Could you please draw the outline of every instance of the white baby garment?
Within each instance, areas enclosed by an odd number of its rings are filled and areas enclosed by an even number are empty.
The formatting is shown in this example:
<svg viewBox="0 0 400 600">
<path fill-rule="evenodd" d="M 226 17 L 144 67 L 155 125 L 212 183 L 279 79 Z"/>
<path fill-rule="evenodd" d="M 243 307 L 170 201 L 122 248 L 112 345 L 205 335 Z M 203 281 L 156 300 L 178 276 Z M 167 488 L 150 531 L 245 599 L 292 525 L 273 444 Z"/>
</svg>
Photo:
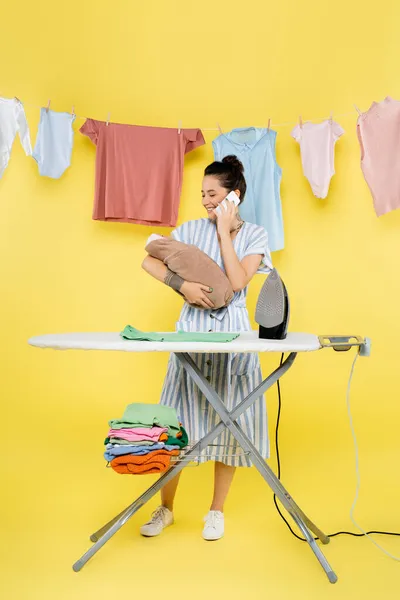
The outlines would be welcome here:
<svg viewBox="0 0 400 600">
<path fill-rule="evenodd" d="M 15 98 L 11 99 L 5 98 L 0 98 L 0 178 L 1 178 L 8 164 L 13 143 L 18 131 L 21 143 L 25 151 L 26 155 L 31 155 L 32 151 L 29 130 L 23 106 L 21 102 Z"/>
<path fill-rule="evenodd" d="M 315 197 L 323 199 L 327 196 L 331 179 L 335 172 L 334 163 L 334 147 L 336 142 L 344 132 L 341 126 L 330 119 L 318 123 L 305 122 L 302 126 L 298 125 L 294 128 L 291 134 L 294 139 L 300 144 L 301 157 L 304 175 L 308 179 Z"/>
</svg>

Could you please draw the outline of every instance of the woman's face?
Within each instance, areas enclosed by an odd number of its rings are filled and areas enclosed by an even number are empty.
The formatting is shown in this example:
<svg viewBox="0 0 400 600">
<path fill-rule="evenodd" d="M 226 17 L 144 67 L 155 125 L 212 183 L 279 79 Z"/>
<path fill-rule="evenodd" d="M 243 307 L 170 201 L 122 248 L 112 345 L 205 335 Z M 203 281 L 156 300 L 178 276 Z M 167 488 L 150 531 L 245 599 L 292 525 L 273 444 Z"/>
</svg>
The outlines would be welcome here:
<svg viewBox="0 0 400 600">
<path fill-rule="evenodd" d="M 230 190 L 227 189 L 221 186 L 218 178 L 212 175 L 204 176 L 202 187 L 202 202 L 204 207 L 207 211 L 208 217 L 210 220 L 215 221 L 217 216 L 212 212 L 226 197 Z M 240 194 L 239 190 L 235 190 L 238 195 Z"/>
</svg>

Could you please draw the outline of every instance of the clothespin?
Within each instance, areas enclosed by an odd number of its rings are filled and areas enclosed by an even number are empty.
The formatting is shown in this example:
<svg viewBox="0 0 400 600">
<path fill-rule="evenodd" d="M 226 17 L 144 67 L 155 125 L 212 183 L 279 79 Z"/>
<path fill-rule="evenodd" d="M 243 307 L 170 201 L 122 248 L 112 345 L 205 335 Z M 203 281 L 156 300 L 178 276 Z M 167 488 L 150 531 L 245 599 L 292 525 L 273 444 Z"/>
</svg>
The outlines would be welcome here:
<svg viewBox="0 0 400 600">
<path fill-rule="evenodd" d="M 271 119 L 269 117 L 268 122 L 268 126 L 267 130 L 269 134 L 270 131 Z"/>
<path fill-rule="evenodd" d="M 48 103 L 46 108 L 46 112 L 48 113 L 50 106 L 51 101 L 49 98 Z"/>
<path fill-rule="evenodd" d="M 110 115 L 111 117 L 110 111 L 107 116 L 106 126 L 109 126 L 110 120 Z"/>
<path fill-rule="evenodd" d="M 299 118 L 299 122 L 300 128 L 303 128 L 303 124 L 302 117 L 300 114 Z"/>
<path fill-rule="evenodd" d="M 217 126 L 220 133 L 222 136 L 223 132 L 222 129 L 219 123 L 217 121 Z"/>
<path fill-rule="evenodd" d="M 354 106 L 360 116 L 362 113 L 356 104 L 354 104 Z"/>
<path fill-rule="evenodd" d="M 330 115 L 330 124 L 334 123 L 333 122 L 333 112 L 331 112 Z"/>
<path fill-rule="evenodd" d="M 17 102 L 21 104 L 22 104 L 21 100 L 16 96 L 14 97 Z"/>
<path fill-rule="evenodd" d="M 182 125 L 182 121 L 179 121 L 178 124 L 178 134 L 182 133 L 181 132 Z"/>
<path fill-rule="evenodd" d="M 75 116 L 74 104 L 72 107 L 71 115 L 74 116 Z"/>
</svg>

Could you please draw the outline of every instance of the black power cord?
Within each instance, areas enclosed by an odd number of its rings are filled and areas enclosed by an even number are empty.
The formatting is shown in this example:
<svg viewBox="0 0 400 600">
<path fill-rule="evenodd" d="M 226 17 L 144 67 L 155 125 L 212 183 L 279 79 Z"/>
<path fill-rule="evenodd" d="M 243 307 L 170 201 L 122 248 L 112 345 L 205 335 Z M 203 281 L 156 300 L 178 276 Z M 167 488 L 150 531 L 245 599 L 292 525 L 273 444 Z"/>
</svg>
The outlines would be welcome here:
<svg viewBox="0 0 400 600">
<path fill-rule="evenodd" d="M 278 410 L 275 434 L 275 444 L 277 461 L 278 473 L 277 477 L 280 481 L 281 472 L 279 451 L 278 436 L 280 419 L 281 409 L 281 399 L 280 382 L 278 378 L 277 384 L 278 392 Z M 308 540 L 300 536 L 294 531 L 289 523 L 283 515 L 277 503 L 276 495 L 274 493 L 274 504 L 280 516 L 286 524 L 292 534 L 298 539 L 305 542 Z M 341 531 L 329 534 L 328 535 L 329 538 L 341 535 L 349 535 L 357 537 L 365 537 L 365 533 L 357 533 L 346 531 Z M 400 533 L 396 532 L 392 532 L 374 530 L 366 532 L 368 534 L 380 534 L 385 535 L 400 536 Z M 282 352 L 280 363 L 280 367 L 283 364 L 284 355 Z M 317 536 L 314 540 L 318 540 Z"/>
</svg>

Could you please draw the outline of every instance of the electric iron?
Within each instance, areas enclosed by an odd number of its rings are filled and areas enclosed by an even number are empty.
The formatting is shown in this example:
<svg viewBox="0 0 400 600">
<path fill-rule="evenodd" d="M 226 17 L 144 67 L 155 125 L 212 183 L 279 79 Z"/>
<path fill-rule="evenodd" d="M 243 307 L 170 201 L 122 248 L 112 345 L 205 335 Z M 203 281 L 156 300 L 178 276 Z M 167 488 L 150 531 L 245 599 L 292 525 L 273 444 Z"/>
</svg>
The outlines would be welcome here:
<svg viewBox="0 0 400 600">
<path fill-rule="evenodd" d="M 286 288 L 275 267 L 267 278 L 260 292 L 256 307 L 255 321 L 259 324 L 259 338 L 268 339 L 286 339 L 290 312 L 290 307 L 289 300 Z"/>
</svg>

